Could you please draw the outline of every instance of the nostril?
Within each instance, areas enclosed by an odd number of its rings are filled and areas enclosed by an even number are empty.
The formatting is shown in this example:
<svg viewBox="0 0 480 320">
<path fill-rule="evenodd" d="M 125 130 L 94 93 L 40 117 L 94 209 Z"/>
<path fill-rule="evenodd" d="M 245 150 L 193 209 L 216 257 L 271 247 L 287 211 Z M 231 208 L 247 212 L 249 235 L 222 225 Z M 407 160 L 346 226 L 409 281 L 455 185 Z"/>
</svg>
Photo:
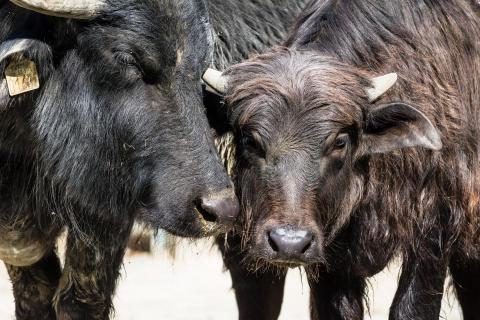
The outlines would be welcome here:
<svg viewBox="0 0 480 320">
<path fill-rule="evenodd" d="M 201 198 L 197 199 L 194 203 L 196 209 L 200 214 L 205 221 L 214 223 L 218 221 L 218 217 L 213 207 L 207 202 L 206 202 Z"/>
<path fill-rule="evenodd" d="M 303 249 L 302 248 L 301 254 L 305 254 L 312 245 L 313 241 L 313 237 L 314 236 L 310 237 L 311 238 L 307 240 L 308 242 Z"/>
<path fill-rule="evenodd" d="M 277 245 L 271 235 L 271 232 L 268 232 L 268 237 L 267 235 L 268 240 L 267 240 L 270 246 L 273 250 L 273 251 L 278 252 L 279 250 L 278 246 Z"/>
<path fill-rule="evenodd" d="M 197 210 L 203 218 L 205 220 L 209 222 L 213 222 L 218 224 L 227 226 L 229 227 L 233 225 L 238 215 L 239 211 L 239 206 L 238 199 L 230 189 L 223 192 L 206 197 L 202 197 L 195 201 L 195 206 Z"/>
</svg>

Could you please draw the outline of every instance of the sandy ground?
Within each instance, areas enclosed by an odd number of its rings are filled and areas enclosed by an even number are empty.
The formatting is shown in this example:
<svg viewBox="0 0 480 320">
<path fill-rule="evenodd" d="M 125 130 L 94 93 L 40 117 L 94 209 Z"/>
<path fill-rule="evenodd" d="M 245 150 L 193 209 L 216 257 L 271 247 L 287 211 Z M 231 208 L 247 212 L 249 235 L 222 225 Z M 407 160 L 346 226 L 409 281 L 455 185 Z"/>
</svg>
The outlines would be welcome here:
<svg viewBox="0 0 480 320">
<path fill-rule="evenodd" d="M 221 258 L 216 249 L 206 242 L 194 244 L 182 244 L 177 253 L 177 258 L 173 261 L 167 257 L 166 253 L 159 249 L 152 255 L 130 255 L 126 257 L 121 279 L 115 300 L 116 320 L 160 319 L 173 320 L 233 320 L 237 318 L 237 314 L 234 295 L 231 289 L 231 281 L 229 275 L 223 269 Z M 392 266 L 371 280 L 370 294 L 370 314 L 365 318 L 375 320 L 388 319 L 388 309 L 395 290 L 399 267 Z M 304 278 L 298 270 L 292 270 L 287 276 L 286 292 L 280 320 L 295 320 L 308 319 L 308 300 L 309 290 Z M 13 319 L 14 309 L 11 288 L 5 269 L 1 263 L 0 268 L 0 320 Z M 442 311 L 442 319 L 461 320 L 458 306 L 452 294 L 444 299 Z"/>
</svg>

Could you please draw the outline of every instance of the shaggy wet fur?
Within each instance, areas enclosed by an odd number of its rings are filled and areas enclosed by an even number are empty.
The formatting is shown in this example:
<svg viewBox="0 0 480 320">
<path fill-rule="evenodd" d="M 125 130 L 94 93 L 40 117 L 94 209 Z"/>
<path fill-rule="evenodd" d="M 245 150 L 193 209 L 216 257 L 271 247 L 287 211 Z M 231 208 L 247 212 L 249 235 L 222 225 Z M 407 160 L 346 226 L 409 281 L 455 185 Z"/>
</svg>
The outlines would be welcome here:
<svg viewBox="0 0 480 320">
<path fill-rule="evenodd" d="M 211 23 L 214 31 L 215 45 L 213 67 L 220 71 L 233 64 L 246 60 L 249 56 L 263 52 L 270 47 L 286 40 L 288 30 L 293 24 L 294 20 L 308 0 L 266 0 L 258 1 L 254 0 L 242 1 L 209 0 L 209 8 Z M 204 102 L 207 107 L 207 113 L 210 124 L 220 136 L 228 131 L 228 121 L 225 116 L 223 100 L 215 94 L 206 92 Z M 219 145 L 228 146 L 228 138 L 223 137 L 216 140 Z M 229 153 L 230 148 L 221 148 L 222 152 Z"/>
<path fill-rule="evenodd" d="M 480 276 L 480 221 L 479 200 L 480 188 L 479 155 L 480 121 L 478 117 L 480 101 L 480 9 L 477 2 L 469 0 L 333 1 L 310 1 L 299 19 L 286 45 L 229 69 L 228 113 L 235 134 L 236 162 L 233 171 L 242 205 L 242 229 L 226 242 L 231 248 L 224 247 L 226 264 L 232 273 L 241 319 L 277 319 L 280 309 L 285 267 L 274 262 L 271 252 L 261 245 L 265 230 L 272 225 L 292 225 L 312 229 L 315 234 L 315 249 L 301 261 L 306 267 L 312 292 L 311 301 L 312 319 L 363 319 L 366 280 L 383 269 L 395 256 L 402 255 L 403 263 L 398 289 L 390 311 L 390 319 L 438 319 L 446 273 L 450 268 L 465 319 L 476 319 L 480 300 L 480 288 L 477 280 Z M 420 111 L 440 134 L 443 146 L 440 152 L 420 147 L 381 152 L 384 134 L 399 123 L 413 125 L 418 117 L 411 114 L 408 105 Z M 365 90 L 369 87 L 369 78 L 396 71 L 400 78 L 395 86 L 373 104 L 368 101 Z M 373 111 L 393 105 L 398 113 L 371 117 Z M 348 138 L 346 145 L 336 151 L 333 142 L 339 136 Z M 277 306 L 276 310 L 262 313 L 256 304 Z M 400 135 L 406 127 L 396 129 Z"/>
<path fill-rule="evenodd" d="M 285 0 L 239 1 L 209 0 L 209 7 L 211 22 L 216 35 L 214 58 L 214 66 L 219 70 L 223 70 L 234 63 L 240 62 L 244 60 L 254 53 L 260 53 L 272 46 L 283 42 L 286 38 L 287 31 L 292 25 L 300 10 L 304 8 L 307 0 L 297 0 L 293 1 Z"/>
</svg>

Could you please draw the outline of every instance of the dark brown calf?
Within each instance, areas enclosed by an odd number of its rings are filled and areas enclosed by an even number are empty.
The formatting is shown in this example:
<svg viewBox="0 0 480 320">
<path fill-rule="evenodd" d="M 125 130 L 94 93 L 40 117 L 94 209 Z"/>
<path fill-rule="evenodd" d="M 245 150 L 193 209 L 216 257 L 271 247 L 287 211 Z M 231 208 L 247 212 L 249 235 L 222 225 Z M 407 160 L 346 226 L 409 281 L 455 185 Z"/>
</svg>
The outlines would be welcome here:
<svg viewBox="0 0 480 320">
<path fill-rule="evenodd" d="M 480 26 L 479 7 L 472 0 L 338 1 L 312 1 L 301 17 L 285 49 L 276 49 L 233 67 L 228 72 L 228 113 L 235 137 L 236 161 L 233 171 L 242 205 L 242 227 L 222 247 L 226 263 L 231 272 L 242 319 L 276 319 L 280 310 L 284 277 L 288 267 L 302 266 L 306 268 L 311 288 L 312 317 L 316 319 L 363 319 L 366 279 L 382 270 L 396 256 L 401 255 L 403 263 L 398 289 L 390 311 L 390 319 L 438 319 L 446 273 L 450 267 L 465 319 L 476 319 L 480 302 L 480 212 L 478 206 L 480 190 L 479 152 L 480 126 Z M 382 96 L 372 94 L 374 87 L 388 88 L 392 82 L 371 80 L 392 72 L 398 73 L 398 81 Z"/>
</svg>

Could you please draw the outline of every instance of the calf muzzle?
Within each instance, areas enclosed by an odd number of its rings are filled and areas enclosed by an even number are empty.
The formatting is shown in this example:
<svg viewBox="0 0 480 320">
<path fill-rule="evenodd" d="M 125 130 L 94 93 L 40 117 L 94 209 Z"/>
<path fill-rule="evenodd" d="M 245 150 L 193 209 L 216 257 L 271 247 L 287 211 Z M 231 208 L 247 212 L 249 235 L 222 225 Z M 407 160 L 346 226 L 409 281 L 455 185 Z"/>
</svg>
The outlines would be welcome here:
<svg viewBox="0 0 480 320">
<path fill-rule="evenodd" d="M 305 263 L 314 250 L 315 239 L 314 232 L 306 229 L 301 229 L 289 226 L 275 227 L 267 231 L 266 239 L 268 244 L 267 247 L 273 256 L 272 260 L 281 262 L 292 263 Z"/>
</svg>

